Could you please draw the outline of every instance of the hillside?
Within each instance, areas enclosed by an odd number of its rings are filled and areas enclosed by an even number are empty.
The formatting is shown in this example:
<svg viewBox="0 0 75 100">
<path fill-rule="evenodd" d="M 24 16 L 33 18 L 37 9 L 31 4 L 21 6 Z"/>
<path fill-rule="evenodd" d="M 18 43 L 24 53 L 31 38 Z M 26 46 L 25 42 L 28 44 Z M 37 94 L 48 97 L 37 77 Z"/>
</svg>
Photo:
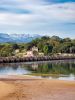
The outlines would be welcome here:
<svg viewBox="0 0 75 100">
<path fill-rule="evenodd" d="M 12 34 L 0 33 L 0 43 L 10 42 L 23 43 L 31 42 L 33 40 L 37 38 L 40 38 L 41 36 L 37 34 L 33 35 L 25 34 Z"/>
</svg>

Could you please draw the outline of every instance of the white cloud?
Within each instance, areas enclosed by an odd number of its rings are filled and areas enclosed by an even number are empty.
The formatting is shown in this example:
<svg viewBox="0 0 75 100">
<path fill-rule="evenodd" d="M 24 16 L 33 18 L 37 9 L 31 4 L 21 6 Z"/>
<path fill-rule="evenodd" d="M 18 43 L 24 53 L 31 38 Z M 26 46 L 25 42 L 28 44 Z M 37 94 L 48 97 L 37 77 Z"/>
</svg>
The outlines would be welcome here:
<svg viewBox="0 0 75 100">
<path fill-rule="evenodd" d="M 18 22 L 22 23 L 24 19 L 24 22 L 28 23 L 29 21 L 32 22 L 32 21 L 35 22 L 33 21 L 37 22 L 37 20 L 42 21 L 48 21 L 48 22 L 52 20 L 52 19 L 56 21 L 71 21 L 69 22 L 74 21 L 75 21 L 75 3 L 66 3 L 60 4 L 62 3 L 58 4 L 46 5 L 40 5 L 40 1 L 39 1 L 32 3 L 30 2 L 35 1 L 37 0 L 29 0 L 31 1 L 25 0 L 20 0 L 18 1 L 22 2 L 18 7 L 17 5 L 18 8 L 27 9 L 31 11 L 33 13 L 29 14 L 19 14 L 21 15 L 14 14 L 8 13 L 10 14 L 6 13 L 2 14 L 4 13 L 0 13 L 1 16 L 0 17 L 1 21 L 3 17 L 5 22 L 5 18 L 8 22 L 8 24 L 11 20 L 11 22 L 16 21 L 17 24 L 17 22 L 20 23 Z"/>
<path fill-rule="evenodd" d="M 26 9 L 30 11 L 31 13 L 28 14 L 26 13 L 27 14 L 23 13 L 25 14 L 21 13 L 20 14 L 9 12 L 0 12 L 0 26 L 5 25 L 3 26 L 8 26 L 10 29 L 10 26 L 15 26 L 13 27 L 18 28 L 18 25 L 22 30 L 24 27 L 25 31 L 27 29 L 36 30 L 34 31 L 40 30 L 40 26 L 41 28 L 41 30 L 45 30 L 47 29 L 47 30 L 51 29 L 49 28 L 49 24 L 51 28 L 54 24 L 54 26 L 61 23 L 61 24 L 64 23 L 74 23 L 75 21 L 75 3 L 73 2 L 61 3 L 53 4 L 45 5 L 45 1 L 44 3 L 43 0 L 13 0 L 11 4 L 10 0 L 8 0 L 7 4 L 6 1 L 6 0 L 1 1 L 3 0 L 1 0 L 0 2 L 0 6 L 1 5 L 6 8 L 8 7 L 13 9 L 14 8 L 15 8 L 14 11 L 17 7 L 17 9 L 21 9 L 26 10 Z M 43 28 L 44 26 L 46 28 L 44 29 Z"/>
</svg>

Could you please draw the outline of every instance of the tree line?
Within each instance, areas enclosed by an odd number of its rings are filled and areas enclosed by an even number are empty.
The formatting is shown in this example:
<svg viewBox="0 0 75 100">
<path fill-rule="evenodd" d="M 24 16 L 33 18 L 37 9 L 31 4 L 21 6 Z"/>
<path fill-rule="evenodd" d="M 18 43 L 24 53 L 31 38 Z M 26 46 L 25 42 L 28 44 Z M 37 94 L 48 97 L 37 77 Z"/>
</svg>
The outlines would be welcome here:
<svg viewBox="0 0 75 100">
<path fill-rule="evenodd" d="M 23 50 L 28 51 L 29 50 L 34 46 L 38 47 L 39 51 L 39 52 L 43 52 L 45 55 L 49 55 L 57 53 L 75 53 L 75 39 L 65 38 L 63 39 L 57 36 L 47 37 L 49 36 L 44 36 L 40 38 L 37 38 L 37 39 L 30 41 L 32 42 L 26 43 L 0 43 L 0 57 L 15 56 L 14 50 L 15 52 L 16 48 L 17 50 L 18 48 L 21 53 Z"/>
</svg>

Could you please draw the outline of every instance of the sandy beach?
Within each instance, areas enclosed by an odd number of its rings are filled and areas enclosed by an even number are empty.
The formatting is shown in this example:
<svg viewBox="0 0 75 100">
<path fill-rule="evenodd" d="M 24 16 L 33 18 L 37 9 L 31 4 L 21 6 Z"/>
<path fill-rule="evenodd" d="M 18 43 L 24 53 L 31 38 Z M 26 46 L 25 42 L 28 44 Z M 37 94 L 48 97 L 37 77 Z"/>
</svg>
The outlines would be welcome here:
<svg viewBox="0 0 75 100">
<path fill-rule="evenodd" d="M 75 81 L 65 81 L 55 80 L 41 79 L 37 79 L 29 77 L 25 77 L 26 76 L 22 77 L 14 77 L 14 78 L 12 77 L 10 81 L 10 78 L 6 79 L 2 80 L 4 79 L 0 79 L 0 100 L 75 100 Z"/>
</svg>

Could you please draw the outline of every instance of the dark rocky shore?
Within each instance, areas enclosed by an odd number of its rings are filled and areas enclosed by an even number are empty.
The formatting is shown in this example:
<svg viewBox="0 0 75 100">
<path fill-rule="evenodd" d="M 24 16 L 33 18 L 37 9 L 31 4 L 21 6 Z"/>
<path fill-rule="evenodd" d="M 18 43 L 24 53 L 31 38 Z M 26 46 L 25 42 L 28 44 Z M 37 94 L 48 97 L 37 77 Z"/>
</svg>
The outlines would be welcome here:
<svg viewBox="0 0 75 100">
<path fill-rule="evenodd" d="M 75 59 L 75 57 L 71 57 L 67 56 L 64 57 L 60 56 L 55 57 L 53 56 L 44 56 L 42 57 L 21 57 L 23 58 L 19 57 L 0 57 L 0 63 L 13 63 L 22 62 L 26 62 L 39 61 L 45 61 L 58 60 L 64 60 Z"/>
</svg>

